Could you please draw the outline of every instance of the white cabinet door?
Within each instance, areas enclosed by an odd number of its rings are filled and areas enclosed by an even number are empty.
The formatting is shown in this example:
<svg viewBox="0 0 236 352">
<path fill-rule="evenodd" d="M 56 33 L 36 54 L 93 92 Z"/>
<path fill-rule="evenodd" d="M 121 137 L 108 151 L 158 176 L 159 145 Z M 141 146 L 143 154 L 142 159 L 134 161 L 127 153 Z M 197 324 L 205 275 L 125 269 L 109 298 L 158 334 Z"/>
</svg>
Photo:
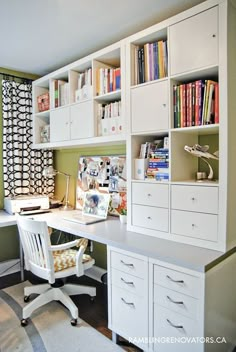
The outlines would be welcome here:
<svg viewBox="0 0 236 352">
<path fill-rule="evenodd" d="M 64 108 L 59 108 L 52 111 L 51 110 L 50 117 L 50 142 L 65 141 L 70 139 L 70 125 L 69 121 L 70 117 L 69 116 L 70 112 L 69 107 L 62 107 Z"/>
<path fill-rule="evenodd" d="M 72 106 L 70 111 L 71 113 L 71 139 L 76 139 L 94 137 L 94 120 L 93 115 L 92 102 L 91 101 L 87 101 L 85 102 L 79 103 Z"/>
<path fill-rule="evenodd" d="M 175 24 L 170 27 L 169 45 L 170 49 L 170 61 L 171 75 L 172 75 L 209 66 L 218 64 L 218 8 L 214 7 L 206 11 Z"/>
<path fill-rule="evenodd" d="M 164 130 L 168 129 L 168 94 L 167 81 L 162 81 L 154 83 L 132 89 L 131 94 L 132 132 L 146 132 L 151 131 Z"/>
</svg>

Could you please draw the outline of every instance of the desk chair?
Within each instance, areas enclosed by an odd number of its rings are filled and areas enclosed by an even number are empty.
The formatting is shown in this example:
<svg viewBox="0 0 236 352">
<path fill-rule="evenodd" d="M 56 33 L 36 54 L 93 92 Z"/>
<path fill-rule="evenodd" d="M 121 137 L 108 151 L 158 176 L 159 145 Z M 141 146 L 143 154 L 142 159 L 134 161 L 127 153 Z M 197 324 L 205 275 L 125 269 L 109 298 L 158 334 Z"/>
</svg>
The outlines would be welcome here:
<svg viewBox="0 0 236 352">
<path fill-rule="evenodd" d="M 21 322 L 21 326 L 26 326 L 29 318 L 33 311 L 51 301 L 56 300 L 64 304 L 69 310 L 72 316 L 71 325 L 76 326 L 78 317 L 78 309 L 69 296 L 69 295 L 88 294 L 93 298 L 96 296 L 96 288 L 92 287 L 70 284 L 61 284 L 60 288 L 55 281 L 73 275 L 82 276 L 85 270 L 91 268 L 95 262 L 90 256 L 84 254 L 88 241 L 83 238 L 66 243 L 57 245 L 51 245 L 50 241 L 50 237 L 46 221 L 38 221 L 25 218 L 21 216 L 17 216 L 17 224 L 24 253 L 25 263 L 25 268 L 37 276 L 48 281 L 49 283 L 27 287 L 24 288 L 24 301 L 28 303 L 30 294 L 38 294 L 39 296 L 23 308 L 23 314 Z M 79 250 L 70 249 L 75 246 L 79 246 Z"/>
</svg>

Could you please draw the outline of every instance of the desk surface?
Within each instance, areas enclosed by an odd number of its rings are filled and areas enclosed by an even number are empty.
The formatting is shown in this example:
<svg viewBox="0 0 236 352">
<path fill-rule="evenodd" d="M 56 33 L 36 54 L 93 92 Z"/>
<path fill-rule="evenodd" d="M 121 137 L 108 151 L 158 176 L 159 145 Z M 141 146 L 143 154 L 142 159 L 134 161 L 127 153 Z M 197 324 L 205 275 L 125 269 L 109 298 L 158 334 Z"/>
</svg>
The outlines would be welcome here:
<svg viewBox="0 0 236 352">
<path fill-rule="evenodd" d="M 201 272 L 205 272 L 236 251 L 236 248 L 226 253 L 189 245 L 161 239 L 129 231 L 127 231 L 125 224 L 121 224 L 118 218 L 110 217 L 105 221 L 88 225 L 83 225 L 68 221 L 63 220 L 64 215 L 68 216 L 69 212 L 60 211 L 33 216 L 36 219 L 45 220 L 50 227 L 78 236 L 87 238 L 94 241 L 139 254 L 155 259 L 163 261 Z M 12 225 L 16 224 L 15 216 L 8 214 L 0 210 L 0 227 Z"/>
</svg>

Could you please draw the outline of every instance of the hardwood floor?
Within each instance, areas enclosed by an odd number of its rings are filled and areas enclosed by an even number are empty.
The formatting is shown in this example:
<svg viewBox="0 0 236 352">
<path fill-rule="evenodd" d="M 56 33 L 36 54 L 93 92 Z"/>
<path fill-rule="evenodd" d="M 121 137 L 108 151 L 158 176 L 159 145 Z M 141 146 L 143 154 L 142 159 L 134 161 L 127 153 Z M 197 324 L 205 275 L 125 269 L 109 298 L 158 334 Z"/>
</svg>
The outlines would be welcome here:
<svg viewBox="0 0 236 352">
<path fill-rule="evenodd" d="M 112 332 L 107 328 L 107 311 L 106 290 L 106 286 L 94 280 L 84 276 L 80 278 L 74 277 L 69 278 L 67 282 L 96 286 L 97 292 L 96 300 L 92 303 L 87 295 L 72 296 L 73 300 L 79 309 L 79 314 L 81 318 L 96 329 L 101 333 L 110 339 L 111 339 Z M 1 289 L 20 283 L 20 273 L 16 273 L 14 274 L 8 275 L 0 277 L 0 289 Z M 130 344 L 126 341 L 120 337 L 119 344 L 125 351 L 130 352 L 138 352 L 143 351 L 136 347 Z M 36 277 L 29 272 L 25 272 L 25 279 L 30 281 L 33 284 L 37 284 L 45 281 Z"/>
</svg>

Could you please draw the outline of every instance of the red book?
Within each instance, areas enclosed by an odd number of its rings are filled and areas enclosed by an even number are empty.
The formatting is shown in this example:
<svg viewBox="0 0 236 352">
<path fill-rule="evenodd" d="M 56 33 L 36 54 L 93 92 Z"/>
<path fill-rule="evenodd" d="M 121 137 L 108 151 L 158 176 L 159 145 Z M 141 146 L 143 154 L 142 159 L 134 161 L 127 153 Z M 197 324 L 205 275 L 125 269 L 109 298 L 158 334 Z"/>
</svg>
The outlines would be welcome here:
<svg viewBox="0 0 236 352">
<path fill-rule="evenodd" d="M 54 101 L 55 107 L 56 109 L 59 105 L 59 89 L 58 80 L 55 80 L 54 83 Z"/>
<path fill-rule="evenodd" d="M 219 83 L 216 83 L 215 86 L 215 120 L 214 118 L 215 124 L 217 124 L 219 123 Z"/>
<path fill-rule="evenodd" d="M 182 84 L 181 86 L 180 84 L 180 106 L 181 116 L 180 114 L 181 127 L 185 127 L 187 126 L 186 117 L 186 84 Z"/>
</svg>

